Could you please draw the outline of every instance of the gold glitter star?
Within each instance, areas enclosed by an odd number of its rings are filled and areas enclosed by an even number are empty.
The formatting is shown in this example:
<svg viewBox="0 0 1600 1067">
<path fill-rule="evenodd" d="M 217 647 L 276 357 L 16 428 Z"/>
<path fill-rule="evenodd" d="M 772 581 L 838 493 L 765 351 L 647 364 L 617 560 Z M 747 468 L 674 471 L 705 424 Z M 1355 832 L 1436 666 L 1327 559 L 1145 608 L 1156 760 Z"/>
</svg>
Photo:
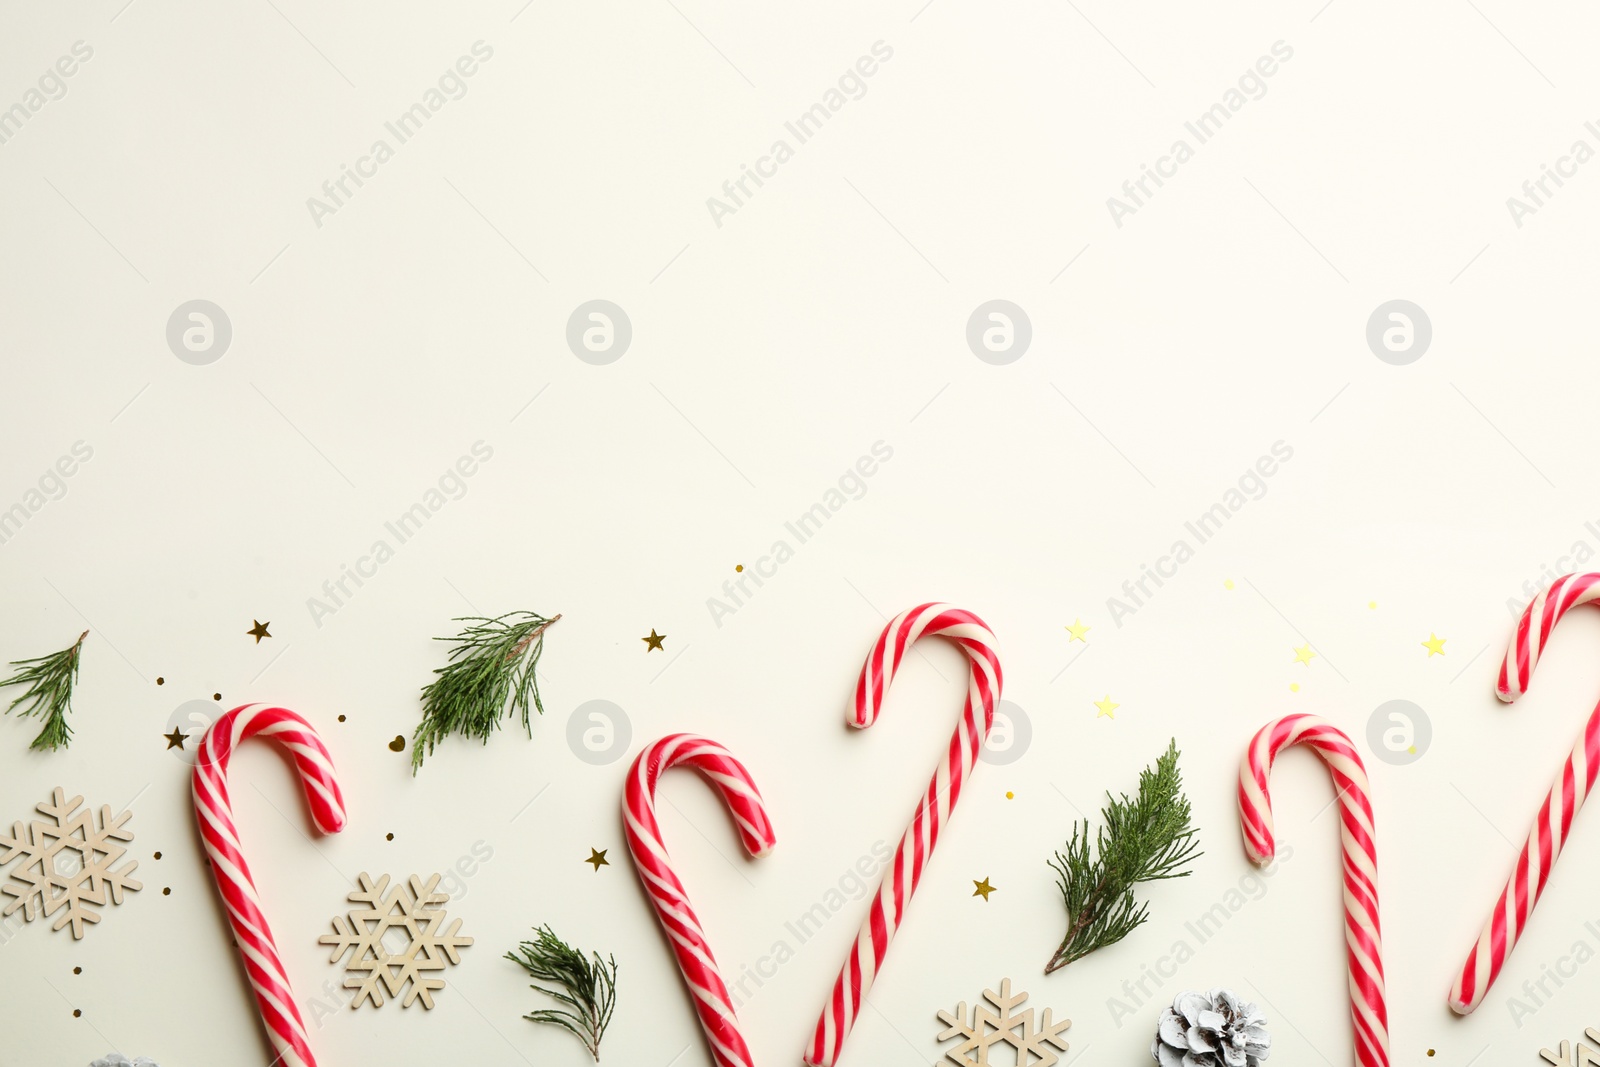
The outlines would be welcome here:
<svg viewBox="0 0 1600 1067">
<path fill-rule="evenodd" d="M 591 856 L 584 861 L 593 865 L 595 871 L 597 872 L 601 866 L 610 865 L 606 857 L 608 850 L 596 850 L 591 847 Z"/>
<path fill-rule="evenodd" d="M 650 635 L 640 639 L 647 644 L 647 652 L 653 650 L 664 650 L 663 643 L 666 635 L 658 635 L 652 627 Z"/>
<path fill-rule="evenodd" d="M 1105 717 L 1115 720 L 1114 711 L 1122 705 L 1112 701 L 1108 694 L 1102 701 L 1092 702 L 1099 710 L 1096 717 Z"/>
<path fill-rule="evenodd" d="M 259 644 L 263 638 L 273 636 L 267 631 L 271 621 L 264 623 L 253 619 L 254 626 L 246 632 L 255 638 L 255 643 Z"/>
<path fill-rule="evenodd" d="M 1307 643 L 1304 645 L 1293 649 L 1295 661 L 1304 665 L 1309 665 L 1311 659 L 1315 657 L 1316 653 L 1312 650 L 1310 645 Z"/>
<path fill-rule="evenodd" d="M 181 729 L 175 728 L 171 734 L 163 735 L 167 743 L 167 749 L 177 748 L 183 750 L 187 736 Z"/>
<path fill-rule="evenodd" d="M 1445 652 L 1443 647 L 1447 639 L 1440 638 L 1430 630 L 1430 639 L 1421 643 L 1428 651 L 1429 659 L 1434 655 L 1444 655 Z"/>
<path fill-rule="evenodd" d="M 1081 623 L 1081 619 L 1075 618 L 1074 623 L 1065 628 L 1070 632 L 1069 643 L 1074 640 L 1087 643 L 1084 635 L 1092 628 Z"/>
<path fill-rule="evenodd" d="M 996 891 L 996 887 L 992 886 L 986 877 L 983 881 L 973 881 L 975 888 L 973 896 L 982 896 L 985 901 L 987 901 L 990 893 Z"/>
</svg>

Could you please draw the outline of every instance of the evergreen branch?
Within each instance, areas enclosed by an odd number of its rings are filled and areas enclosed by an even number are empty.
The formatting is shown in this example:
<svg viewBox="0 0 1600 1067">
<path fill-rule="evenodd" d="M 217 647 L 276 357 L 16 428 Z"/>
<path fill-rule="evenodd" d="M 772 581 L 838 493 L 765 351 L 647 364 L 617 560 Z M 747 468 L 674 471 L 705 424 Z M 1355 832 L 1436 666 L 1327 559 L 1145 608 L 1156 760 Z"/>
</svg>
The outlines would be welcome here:
<svg viewBox="0 0 1600 1067">
<path fill-rule="evenodd" d="M 1075 823 L 1066 847 L 1051 862 L 1067 913 L 1068 930 L 1045 968 L 1046 975 L 1096 950 L 1118 942 L 1148 920 L 1148 904 L 1136 902 L 1133 889 L 1138 883 L 1189 876 L 1186 866 L 1200 855 L 1188 799 L 1183 794 L 1175 738 L 1154 766 L 1142 769 L 1136 798 L 1107 796 L 1107 804 L 1102 810 L 1103 825 L 1091 840 L 1089 822 Z"/>
<path fill-rule="evenodd" d="M 89 631 L 85 630 L 71 647 L 46 656 L 11 662 L 10 666 L 18 669 L 12 676 L 0 681 L 0 688 L 16 685 L 27 685 L 27 689 L 12 701 L 6 710 L 7 715 L 26 701 L 28 705 L 21 710 L 22 717 L 35 716 L 44 720 L 44 725 L 30 745 L 30 749 L 54 749 L 67 747 L 72 733 L 66 719 L 81 660 L 81 646 Z"/>
<path fill-rule="evenodd" d="M 608 965 L 594 952 L 591 959 L 565 943 L 546 925 L 536 929 L 537 940 L 519 944 L 517 952 L 507 952 L 504 957 L 519 964 L 535 979 L 559 984 L 565 991 L 534 984 L 532 988 L 568 1006 L 566 1010 L 540 1009 L 523 1016 L 530 1021 L 558 1025 L 578 1036 L 598 1063 L 600 1043 L 615 1006 L 617 965 L 613 955 Z"/>
<path fill-rule="evenodd" d="M 522 722 L 531 737 L 530 707 L 544 714 L 535 669 L 542 652 L 544 631 L 562 616 L 547 619 L 527 610 L 496 617 L 456 619 L 470 624 L 456 637 L 435 639 L 454 642 L 446 666 L 434 670 L 435 680 L 422 689 L 423 719 L 415 733 L 412 754 L 413 775 L 421 766 L 425 753 L 431 754 L 436 744 L 452 733 L 479 738 L 486 744 L 508 709 L 520 710 Z"/>
</svg>

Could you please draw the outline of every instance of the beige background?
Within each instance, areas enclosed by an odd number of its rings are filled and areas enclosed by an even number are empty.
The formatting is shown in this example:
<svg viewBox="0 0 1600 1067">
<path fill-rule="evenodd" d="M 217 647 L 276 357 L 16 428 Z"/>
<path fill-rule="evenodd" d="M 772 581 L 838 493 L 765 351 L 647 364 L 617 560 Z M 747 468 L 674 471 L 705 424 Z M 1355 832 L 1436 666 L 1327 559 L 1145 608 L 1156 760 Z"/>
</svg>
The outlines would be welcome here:
<svg viewBox="0 0 1600 1067">
<path fill-rule="evenodd" d="M 847 732 L 843 711 L 862 656 L 889 614 L 934 597 L 980 612 L 1002 638 L 1008 695 L 1030 718 L 1032 745 L 1016 762 L 978 767 L 846 1053 L 847 1064 L 928 1064 L 939 1056 L 935 1015 L 1007 977 L 1074 1022 L 1072 1063 L 1141 1063 L 1161 1004 L 1182 989 L 1225 985 L 1263 1001 L 1284 1063 L 1349 1062 L 1334 824 L 1326 774 L 1298 754 L 1274 778 L 1292 861 L 1203 946 L 1185 928 L 1247 878 L 1231 797 L 1237 757 L 1257 726 L 1295 709 L 1323 713 L 1359 740 L 1384 700 L 1413 700 L 1432 720 L 1433 745 L 1409 767 L 1374 759 L 1395 1064 L 1520 1064 L 1593 1024 L 1600 963 L 1588 962 L 1529 1019 L 1508 1000 L 1584 943 L 1599 950 L 1594 817 L 1586 817 L 1504 979 L 1474 1018 L 1450 1018 L 1444 993 L 1595 690 L 1593 613 L 1566 622 L 1525 706 L 1503 709 L 1491 695 L 1516 596 L 1579 541 L 1595 551 L 1592 310 L 1600 168 L 1583 166 L 1518 229 L 1505 200 L 1592 133 L 1594 13 L 1573 3 L 1527 11 L 1491 0 L 1385 6 L 1359 0 L 1227 7 L 930 3 L 752 8 L 704 3 L 384 5 L 113 3 L 0 9 L 0 108 L 19 103 L 79 40 L 94 53 L 0 148 L 1 509 L 12 507 L 79 440 L 94 454 L 0 549 L 0 657 L 39 655 L 90 627 L 69 752 L 30 754 L 31 722 L 0 721 L 0 820 L 21 818 L 58 783 L 100 805 L 133 802 L 141 891 L 77 943 L 40 925 L 4 927 L 0 1063 L 78 1067 L 111 1048 L 181 1067 L 268 1059 L 194 834 L 185 766 L 160 738 L 185 702 L 275 700 L 310 716 L 333 750 L 351 809 L 346 833 L 314 842 L 287 769 L 263 747 L 241 754 L 233 771 L 239 819 L 303 1008 L 340 974 L 316 944 L 356 872 L 427 873 L 490 849 L 451 907 L 476 939 L 433 1010 L 336 1010 L 311 1028 L 321 1062 L 583 1063 L 576 1040 L 518 1017 L 542 1003 L 502 953 L 539 922 L 619 957 L 623 989 L 605 1060 L 648 1067 L 710 1062 L 675 969 L 625 858 L 616 812 L 626 760 L 648 739 L 685 728 L 719 738 L 750 764 L 769 800 L 781 843 L 767 860 L 746 862 L 706 788 L 682 774 L 665 785 L 664 826 L 727 972 L 754 967 L 878 840 L 894 843 L 955 717 L 961 662 L 941 647 L 912 662 L 874 731 Z M 1189 881 L 1154 887 L 1148 928 L 1046 980 L 1039 972 L 1063 925 L 1046 858 L 1107 789 L 1124 790 L 1176 735 L 1207 852 Z M 526 608 L 563 615 L 545 651 L 545 718 L 486 747 L 452 742 L 413 779 L 387 742 L 410 729 L 453 616 Z M 849 901 L 741 1009 L 758 1062 L 793 1064 L 865 906 Z M 1279 440 L 1294 458 L 1120 628 L 1107 605 Z M 1281 40 L 1294 56 L 1119 229 L 1105 205 Z M 705 205 L 881 40 L 894 56 L 720 228 Z M 865 488 L 718 626 L 706 606 L 879 440 L 894 450 Z M 494 457 L 334 614 L 316 620 L 307 605 L 479 440 Z M 494 56 L 320 228 L 306 206 L 480 40 Z M 1409 367 L 1381 363 L 1364 341 L 1374 307 L 1414 300 L 1433 321 L 1432 347 Z M 625 308 L 634 338 L 621 360 L 593 367 L 566 348 L 567 317 L 591 298 Z M 1010 366 L 985 365 L 966 346 L 967 317 L 991 298 L 1026 309 L 1032 346 Z M 193 367 L 168 350 L 166 320 L 192 298 L 223 307 L 234 335 L 221 360 Z M 600 698 L 626 710 L 633 743 L 614 763 L 582 763 L 564 740 L 573 709 Z M 1195 955 L 1137 1006 L 1125 992 L 1183 939 Z"/>
</svg>

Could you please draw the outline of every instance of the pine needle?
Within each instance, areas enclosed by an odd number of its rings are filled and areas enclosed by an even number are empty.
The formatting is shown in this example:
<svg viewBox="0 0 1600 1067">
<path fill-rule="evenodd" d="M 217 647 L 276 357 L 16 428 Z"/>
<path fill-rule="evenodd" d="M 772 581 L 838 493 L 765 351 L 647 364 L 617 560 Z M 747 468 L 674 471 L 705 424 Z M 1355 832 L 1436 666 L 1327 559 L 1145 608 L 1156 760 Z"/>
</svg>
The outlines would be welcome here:
<svg viewBox="0 0 1600 1067">
<path fill-rule="evenodd" d="M 26 685 L 24 692 L 13 700 L 6 710 L 7 715 L 26 701 L 28 705 L 21 712 L 22 717 L 35 716 L 44 719 L 44 726 L 30 745 L 31 749 L 53 750 L 67 747 L 72 733 L 66 719 L 81 660 L 80 648 L 89 631 L 85 630 L 72 646 L 59 652 L 37 658 L 11 662 L 10 666 L 19 669 L 10 677 L 0 681 L 0 688 L 16 685 Z"/>
<path fill-rule="evenodd" d="M 1118 942 L 1148 920 L 1148 904 L 1136 903 L 1133 890 L 1137 883 L 1188 876 L 1185 866 L 1200 855 L 1189 802 L 1183 794 L 1175 739 L 1153 767 L 1142 770 L 1136 799 L 1108 797 L 1102 812 L 1103 824 L 1091 845 L 1089 820 L 1074 825 L 1070 840 L 1050 864 L 1056 871 L 1068 918 L 1068 931 L 1045 968 L 1046 975 L 1096 950 Z"/>
<path fill-rule="evenodd" d="M 566 944 L 546 925 L 536 930 L 538 940 L 520 943 L 516 952 L 508 952 L 505 958 L 520 964 L 534 979 L 559 984 L 560 990 L 535 984 L 532 988 L 568 1006 L 564 1010 L 541 1009 L 524 1016 L 528 1020 L 561 1026 L 579 1037 L 598 1063 L 599 1046 L 615 1005 L 617 964 L 613 956 L 609 961 L 609 971 L 597 952 L 592 954 L 592 962 L 580 951 Z"/>
<path fill-rule="evenodd" d="M 413 736 L 412 763 L 414 775 L 438 742 L 453 733 L 480 738 L 486 745 L 507 710 L 520 710 L 522 722 L 531 737 L 530 706 L 544 714 L 534 670 L 542 653 L 544 631 L 562 616 L 547 619 L 527 610 L 493 618 L 465 618 L 455 620 L 471 624 L 456 637 L 435 639 L 454 642 L 446 665 L 433 671 L 437 678 L 422 690 L 423 720 Z"/>
</svg>

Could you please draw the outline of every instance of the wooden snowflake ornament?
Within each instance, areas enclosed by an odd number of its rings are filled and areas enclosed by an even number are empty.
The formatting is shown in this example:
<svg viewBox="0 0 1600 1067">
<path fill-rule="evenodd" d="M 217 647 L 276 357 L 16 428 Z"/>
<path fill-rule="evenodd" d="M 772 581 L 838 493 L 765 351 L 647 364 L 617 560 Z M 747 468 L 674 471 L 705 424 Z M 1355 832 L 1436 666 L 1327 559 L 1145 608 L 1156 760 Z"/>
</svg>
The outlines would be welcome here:
<svg viewBox="0 0 1600 1067">
<path fill-rule="evenodd" d="M 1574 1050 L 1569 1042 L 1563 1040 L 1559 1045 L 1559 1052 L 1553 1052 L 1547 1048 L 1541 1048 L 1539 1054 L 1542 1059 L 1557 1067 L 1593 1067 L 1600 1064 L 1600 1054 L 1594 1049 L 1580 1041 Z M 1585 1029 L 1584 1036 L 1589 1041 L 1600 1048 L 1600 1032 L 1591 1027 Z"/>
<path fill-rule="evenodd" d="M 365 872 L 358 874 L 358 888 L 347 897 L 352 904 L 367 905 L 332 920 L 335 933 L 318 938 L 321 944 L 335 946 L 329 962 L 337 962 L 349 952 L 344 986 L 357 991 L 350 1005 L 353 1010 L 369 998 L 376 1008 L 384 1004 L 384 989 L 392 999 L 406 989 L 402 1007 L 409 1007 L 419 999 L 427 1010 L 433 1007 L 432 991 L 444 989 L 445 983 L 438 975 L 447 965 L 460 963 L 458 948 L 472 945 L 473 938 L 457 935 L 462 920 L 456 919 L 445 929 L 446 913 L 440 906 L 449 900 L 448 894 L 435 892 L 441 876 L 436 873 L 425 881 L 413 874 L 408 885 L 398 884 L 390 891 L 388 874 L 375 881 Z M 406 946 L 396 953 L 392 933 L 405 936 Z"/>
<path fill-rule="evenodd" d="M 993 1012 L 981 1003 L 974 1004 L 968 1017 L 966 1002 L 959 1003 L 954 1014 L 941 1010 L 936 1014 L 948 1026 L 937 1038 L 941 1042 L 960 1037 L 960 1043 L 945 1052 L 945 1058 L 959 1067 L 1001 1067 L 1001 1063 L 1026 1064 L 1030 1067 L 1055 1067 L 1060 1057 L 1050 1044 L 1064 1053 L 1069 1047 L 1061 1033 L 1070 1027 L 1070 1019 L 1053 1023 L 1051 1009 L 1045 1008 L 1036 1028 L 1034 1008 L 1018 1011 L 1028 997 L 1027 993 L 1011 994 L 1011 979 L 1002 979 L 999 992 L 985 990 L 983 998 L 995 1006 Z M 1012 1047 L 1015 1055 L 992 1063 L 989 1057 L 991 1047 L 1005 1043 Z"/>
<path fill-rule="evenodd" d="M 42 914 L 47 918 L 61 911 L 52 928 L 58 931 L 70 923 L 74 939 L 82 938 L 86 924 L 99 923 L 104 905 L 123 903 L 123 891 L 139 891 L 143 885 L 132 877 L 137 861 L 114 867 L 128 852 L 123 843 L 133 840 L 133 832 L 125 827 L 132 815 L 127 810 L 113 818 L 110 806 L 102 806 L 97 827 L 91 809 L 78 810 L 84 797 L 65 798 L 64 788 L 56 787 L 51 801 L 38 804 L 35 809 L 51 821 L 15 822 L 10 836 L 0 833 L 0 867 L 20 858 L 24 861 L 12 870 L 0 892 L 15 898 L 3 910 L 6 917 L 21 909 L 27 922 Z"/>
</svg>

